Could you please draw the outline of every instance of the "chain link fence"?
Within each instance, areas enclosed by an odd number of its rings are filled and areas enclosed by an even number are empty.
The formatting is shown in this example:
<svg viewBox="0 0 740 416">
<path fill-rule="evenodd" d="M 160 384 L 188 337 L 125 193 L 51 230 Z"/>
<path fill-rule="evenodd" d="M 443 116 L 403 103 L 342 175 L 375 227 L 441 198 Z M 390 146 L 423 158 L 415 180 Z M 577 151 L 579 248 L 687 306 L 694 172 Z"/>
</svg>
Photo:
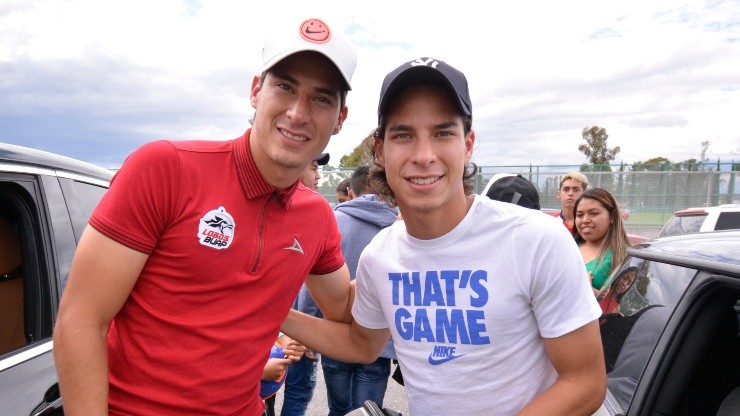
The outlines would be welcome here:
<svg viewBox="0 0 740 416">
<path fill-rule="evenodd" d="M 649 170 L 631 171 L 622 166 L 610 166 L 611 171 L 581 172 L 589 179 L 589 188 L 600 187 L 609 190 L 620 204 L 620 209 L 628 211 L 626 226 L 628 232 L 651 238 L 656 237 L 664 223 L 678 210 L 693 207 L 715 206 L 722 204 L 740 204 L 740 184 L 738 180 L 739 172 L 737 163 L 718 163 L 712 165 L 711 169 L 692 171 Z M 560 209 L 560 203 L 556 196 L 562 176 L 569 172 L 579 171 L 581 166 L 480 166 L 476 184 L 476 193 L 480 193 L 490 178 L 498 173 L 509 173 L 520 174 L 534 183 L 539 190 L 541 208 Z M 351 175 L 352 168 L 322 171 L 322 180 L 319 191 L 332 204 L 336 203 L 336 186 L 343 179 Z"/>
</svg>

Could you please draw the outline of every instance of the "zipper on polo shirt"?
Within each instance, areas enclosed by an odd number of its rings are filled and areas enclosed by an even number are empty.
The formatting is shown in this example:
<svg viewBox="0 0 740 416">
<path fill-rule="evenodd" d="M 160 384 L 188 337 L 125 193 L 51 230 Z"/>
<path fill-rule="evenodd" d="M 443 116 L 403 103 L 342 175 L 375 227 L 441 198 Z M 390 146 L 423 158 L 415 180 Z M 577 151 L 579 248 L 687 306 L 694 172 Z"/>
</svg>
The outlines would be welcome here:
<svg viewBox="0 0 740 416">
<path fill-rule="evenodd" d="M 278 191 L 274 190 L 272 194 L 266 199 L 261 211 L 259 226 L 258 237 L 258 244 L 257 255 L 254 263 L 252 269 L 252 273 L 255 273 L 258 269 L 261 258 L 264 245 L 264 236 L 265 214 L 267 209 L 270 202 L 277 202 L 278 198 Z"/>
</svg>

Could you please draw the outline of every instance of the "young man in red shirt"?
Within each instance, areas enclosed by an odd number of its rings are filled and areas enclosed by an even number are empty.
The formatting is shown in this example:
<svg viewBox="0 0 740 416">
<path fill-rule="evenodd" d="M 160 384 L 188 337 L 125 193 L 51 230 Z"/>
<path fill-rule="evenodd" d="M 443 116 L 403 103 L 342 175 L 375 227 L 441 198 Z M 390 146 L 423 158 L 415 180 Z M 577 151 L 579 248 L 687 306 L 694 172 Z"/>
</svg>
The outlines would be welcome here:
<svg viewBox="0 0 740 416">
<path fill-rule="evenodd" d="M 321 196 L 299 184 L 299 176 L 341 128 L 347 114 L 346 97 L 356 62 L 355 46 L 317 18 L 281 28 L 266 37 L 261 74 L 253 77 L 250 102 L 255 111 L 251 129 L 232 141 L 157 141 L 144 145 L 127 158 L 93 215 L 80 241 L 61 302 L 54 337 L 56 366 L 66 415 L 178 414 L 261 415 L 265 406 L 259 396 L 260 379 L 279 328 L 305 280 L 327 317 L 346 322 L 351 295 L 347 268 L 341 255 L 340 236 L 331 208 Z M 342 282 L 329 287 L 325 282 Z"/>
</svg>

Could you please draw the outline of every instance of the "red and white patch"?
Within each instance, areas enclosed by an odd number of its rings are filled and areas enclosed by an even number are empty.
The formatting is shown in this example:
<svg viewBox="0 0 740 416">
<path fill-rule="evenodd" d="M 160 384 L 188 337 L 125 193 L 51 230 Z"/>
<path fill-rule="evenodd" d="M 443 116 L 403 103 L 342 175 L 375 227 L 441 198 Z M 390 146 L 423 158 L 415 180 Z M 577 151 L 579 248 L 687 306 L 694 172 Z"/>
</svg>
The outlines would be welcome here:
<svg viewBox="0 0 740 416">
<path fill-rule="evenodd" d="M 200 219 L 198 233 L 199 243 L 205 246 L 217 249 L 224 249 L 229 247 L 234 238 L 235 224 L 232 216 L 225 211 L 224 207 L 219 207 L 218 209 L 212 210 L 207 213 Z"/>
</svg>

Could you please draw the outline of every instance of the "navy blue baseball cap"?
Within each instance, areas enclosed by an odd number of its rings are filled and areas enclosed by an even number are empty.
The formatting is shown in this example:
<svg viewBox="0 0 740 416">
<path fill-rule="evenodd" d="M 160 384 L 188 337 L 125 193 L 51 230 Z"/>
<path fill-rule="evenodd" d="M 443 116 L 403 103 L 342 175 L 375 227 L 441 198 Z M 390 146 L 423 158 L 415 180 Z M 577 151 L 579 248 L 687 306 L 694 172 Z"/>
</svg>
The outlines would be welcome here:
<svg viewBox="0 0 740 416">
<path fill-rule="evenodd" d="M 418 85 L 440 85 L 450 90 L 457 99 L 458 108 L 463 115 L 472 117 L 472 106 L 469 93 L 467 79 L 463 73 L 443 61 L 432 58 L 422 57 L 405 63 L 386 75 L 382 85 L 378 109 L 378 120 L 388 110 L 388 106 L 399 93 L 409 86 Z"/>
<path fill-rule="evenodd" d="M 319 154 L 314 160 L 317 161 L 318 165 L 327 165 L 330 159 L 330 154 L 328 153 L 323 153 Z"/>
<path fill-rule="evenodd" d="M 514 204 L 524 207 L 539 210 L 540 208 L 540 202 L 539 193 L 536 186 L 532 182 L 525 178 L 520 174 L 496 174 L 491 179 L 482 193 L 491 199 Z"/>
</svg>

